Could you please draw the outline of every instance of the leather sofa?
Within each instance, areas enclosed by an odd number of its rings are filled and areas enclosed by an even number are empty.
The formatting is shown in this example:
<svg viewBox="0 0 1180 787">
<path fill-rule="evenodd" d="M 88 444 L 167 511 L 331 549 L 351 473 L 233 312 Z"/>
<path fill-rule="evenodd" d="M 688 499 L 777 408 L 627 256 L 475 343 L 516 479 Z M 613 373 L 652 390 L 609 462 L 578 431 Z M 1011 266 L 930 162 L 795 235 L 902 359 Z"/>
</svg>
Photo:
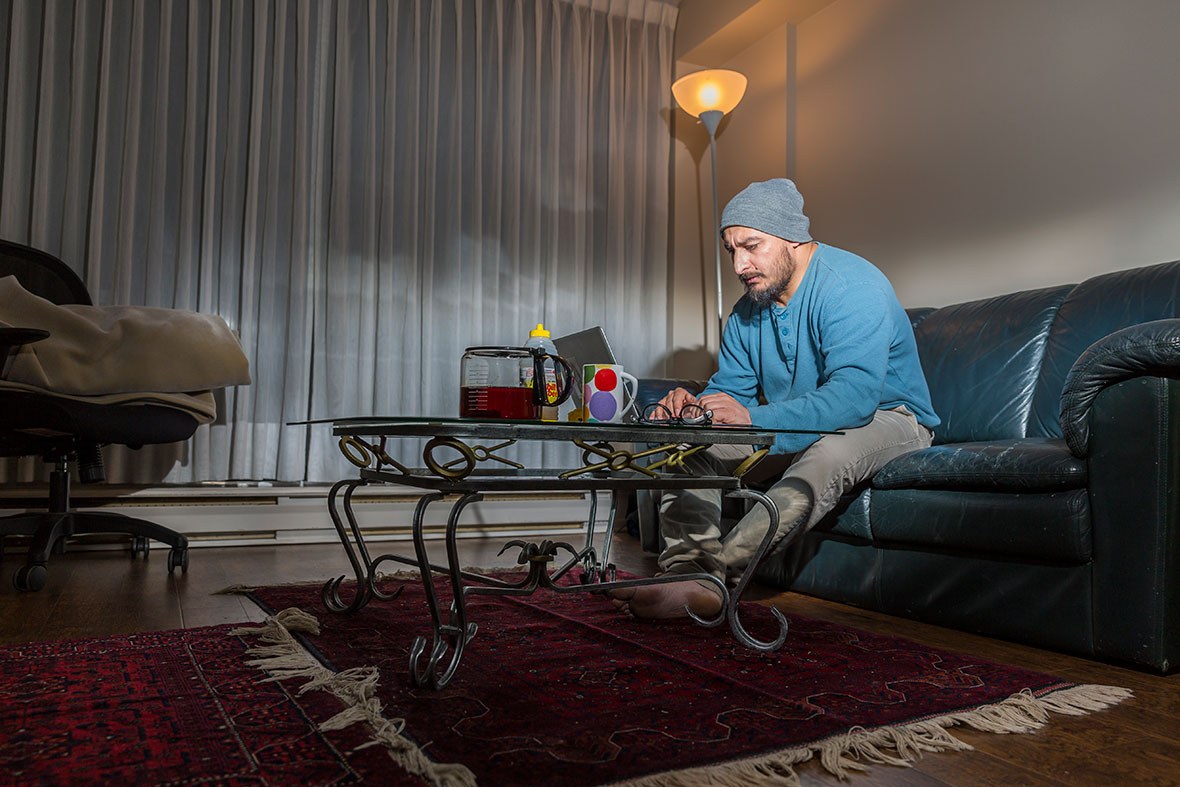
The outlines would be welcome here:
<svg viewBox="0 0 1180 787">
<path fill-rule="evenodd" d="M 1180 261 L 1097 276 L 1082 283 L 1021 292 L 940 308 L 909 311 L 934 405 L 942 420 L 931 448 L 897 458 L 793 545 L 765 560 L 758 577 L 778 587 L 937 624 L 1161 672 L 1174 670 L 1180 659 L 1180 321 Z M 659 547 L 651 513 L 639 519 L 645 547 Z M 646 380 L 642 396 L 655 397 L 670 381 Z"/>
</svg>

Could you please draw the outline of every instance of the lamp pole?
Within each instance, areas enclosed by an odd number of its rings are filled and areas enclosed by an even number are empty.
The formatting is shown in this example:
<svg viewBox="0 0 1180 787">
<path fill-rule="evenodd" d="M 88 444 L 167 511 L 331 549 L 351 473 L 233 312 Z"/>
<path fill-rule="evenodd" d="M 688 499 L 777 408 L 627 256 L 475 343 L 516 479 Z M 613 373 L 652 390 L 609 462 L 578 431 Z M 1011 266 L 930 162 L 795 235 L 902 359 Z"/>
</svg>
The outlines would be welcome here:
<svg viewBox="0 0 1180 787">
<path fill-rule="evenodd" d="M 716 133 L 721 119 L 738 105 L 747 87 L 747 78 L 738 72 L 726 69 L 706 69 L 683 76 L 676 80 L 671 87 L 676 101 L 687 113 L 698 118 L 708 131 L 710 144 L 714 237 L 718 339 L 717 347 L 719 353 L 724 325 L 724 309 L 722 299 L 721 254 L 721 241 L 718 229 L 720 221 L 717 182 Z"/>
<path fill-rule="evenodd" d="M 716 289 L 716 302 L 718 325 L 717 339 L 718 353 L 720 350 L 724 320 L 722 289 L 720 222 L 717 179 L 716 144 L 716 131 L 724 113 L 719 110 L 707 110 L 700 114 L 699 119 L 708 131 L 710 144 L 713 216 L 712 232 L 714 237 L 715 257 Z"/>
</svg>

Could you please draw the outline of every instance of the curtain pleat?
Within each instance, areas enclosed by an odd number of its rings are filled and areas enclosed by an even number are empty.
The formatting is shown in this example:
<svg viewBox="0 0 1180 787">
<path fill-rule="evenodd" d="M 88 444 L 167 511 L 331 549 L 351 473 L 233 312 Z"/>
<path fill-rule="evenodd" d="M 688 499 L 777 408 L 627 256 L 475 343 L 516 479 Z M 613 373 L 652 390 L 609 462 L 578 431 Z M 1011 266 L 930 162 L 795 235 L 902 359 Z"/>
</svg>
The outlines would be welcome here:
<svg viewBox="0 0 1180 787">
<path fill-rule="evenodd" d="M 456 415 L 458 408 L 458 364 L 465 346 L 523 343 L 534 324 L 544 322 L 556 336 L 602 324 L 620 361 L 638 375 L 664 372 L 671 137 L 661 114 L 669 108 L 675 7 L 657 0 L 20 0 L 0 10 L 0 236 L 54 252 L 80 273 L 98 304 L 140 304 L 219 313 L 238 334 L 251 363 L 254 384 L 219 392 L 219 418 L 184 444 L 108 451 L 108 478 L 136 483 L 217 480 L 325 481 L 349 472 L 325 426 L 288 426 L 291 421 L 355 415 Z M 569 458 L 568 448 L 520 444 L 515 457 L 548 464 Z M 421 440 L 389 447 L 400 461 L 420 465 Z M 10 467 L 5 477 L 29 476 Z"/>
</svg>

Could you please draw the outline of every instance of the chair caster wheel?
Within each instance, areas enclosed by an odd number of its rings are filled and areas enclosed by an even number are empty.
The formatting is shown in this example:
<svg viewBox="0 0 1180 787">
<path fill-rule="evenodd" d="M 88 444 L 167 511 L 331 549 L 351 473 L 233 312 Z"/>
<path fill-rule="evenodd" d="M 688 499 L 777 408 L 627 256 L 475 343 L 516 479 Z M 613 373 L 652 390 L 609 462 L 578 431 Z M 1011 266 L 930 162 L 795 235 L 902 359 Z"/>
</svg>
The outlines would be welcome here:
<svg viewBox="0 0 1180 787">
<path fill-rule="evenodd" d="M 187 548 L 183 549 L 178 549 L 174 548 L 169 551 L 168 562 L 168 572 L 172 574 L 175 568 L 180 567 L 182 571 L 186 572 L 188 567 L 188 552 Z"/>
<path fill-rule="evenodd" d="M 21 566 L 14 574 L 13 583 L 16 589 L 23 592 L 33 592 L 41 590 L 47 584 L 47 569 L 44 565 L 35 564 Z"/>
<path fill-rule="evenodd" d="M 149 552 L 150 546 L 150 541 L 147 537 L 141 536 L 134 536 L 132 539 L 131 553 L 133 557 L 137 557 L 141 554 L 146 556 Z"/>
</svg>

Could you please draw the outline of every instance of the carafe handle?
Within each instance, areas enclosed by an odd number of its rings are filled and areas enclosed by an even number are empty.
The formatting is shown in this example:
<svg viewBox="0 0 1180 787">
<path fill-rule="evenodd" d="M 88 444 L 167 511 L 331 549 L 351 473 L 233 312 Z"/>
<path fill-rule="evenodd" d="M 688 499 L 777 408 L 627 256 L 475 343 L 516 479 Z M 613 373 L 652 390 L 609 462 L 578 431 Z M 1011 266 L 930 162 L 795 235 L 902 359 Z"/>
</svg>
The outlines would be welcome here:
<svg viewBox="0 0 1180 787">
<path fill-rule="evenodd" d="M 533 387 L 533 402 L 539 406 L 554 407 L 563 403 L 570 397 L 573 387 L 574 372 L 568 361 L 560 356 L 534 350 L 533 360 L 534 368 L 534 381 L 540 381 L 540 384 L 535 383 Z M 549 399 L 544 381 L 545 377 L 544 366 L 545 359 L 552 359 L 554 363 L 554 369 L 558 392 L 554 400 Z"/>
<path fill-rule="evenodd" d="M 570 398 L 574 388 L 574 372 L 572 366 L 567 360 L 560 356 L 554 355 L 549 355 L 555 362 L 555 371 L 559 365 L 562 370 L 557 372 L 556 376 L 558 379 L 558 396 L 556 401 L 547 403 L 548 406 L 556 406 L 562 404 Z"/>
</svg>

